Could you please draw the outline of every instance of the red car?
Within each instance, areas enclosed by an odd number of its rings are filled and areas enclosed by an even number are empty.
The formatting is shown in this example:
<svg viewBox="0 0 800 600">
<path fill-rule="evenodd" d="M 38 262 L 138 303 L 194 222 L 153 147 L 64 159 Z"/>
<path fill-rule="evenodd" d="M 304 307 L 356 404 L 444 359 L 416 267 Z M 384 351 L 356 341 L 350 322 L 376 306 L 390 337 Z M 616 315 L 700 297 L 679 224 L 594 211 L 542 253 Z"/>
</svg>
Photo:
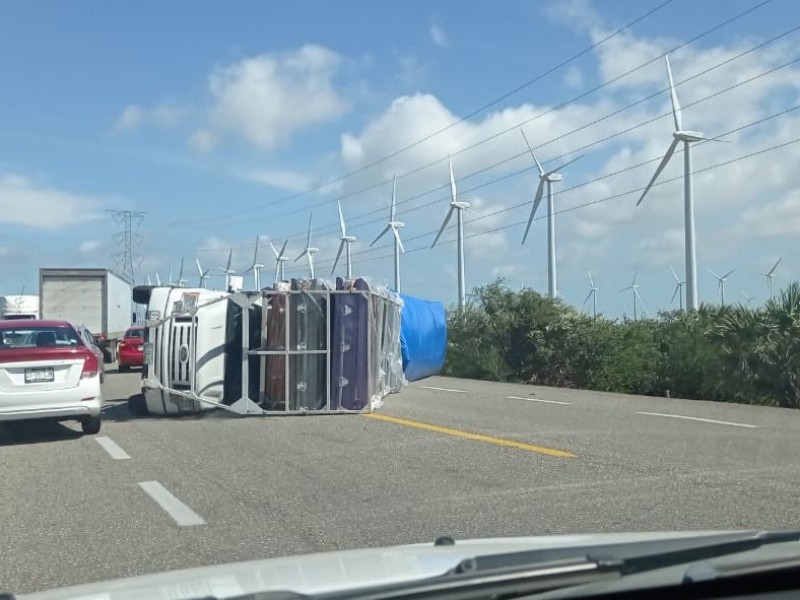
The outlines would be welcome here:
<svg viewBox="0 0 800 600">
<path fill-rule="evenodd" d="M 143 357 L 144 331 L 142 327 L 131 327 L 126 332 L 123 341 L 119 343 L 118 354 L 118 361 L 119 371 L 127 371 L 133 366 L 141 367 L 143 364 Z"/>
</svg>

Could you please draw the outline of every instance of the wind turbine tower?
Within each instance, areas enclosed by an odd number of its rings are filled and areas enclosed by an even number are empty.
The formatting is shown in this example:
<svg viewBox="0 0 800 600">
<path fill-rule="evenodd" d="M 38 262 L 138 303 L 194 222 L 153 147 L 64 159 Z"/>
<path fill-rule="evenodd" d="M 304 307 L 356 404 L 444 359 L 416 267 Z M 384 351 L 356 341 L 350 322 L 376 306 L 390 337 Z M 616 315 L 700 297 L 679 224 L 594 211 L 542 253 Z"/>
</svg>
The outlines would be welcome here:
<svg viewBox="0 0 800 600">
<path fill-rule="evenodd" d="M 689 311 L 697 310 L 698 302 L 695 226 L 691 155 L 690 150 L 692 143 L 702 140 L 720 141 L 706 137 L 700 132 L 683 129 L 681 109 L 676 93 L 668 57 L 665 57 L 670 89 L 674 126 L 673 139 L 668 149 L 647 186 L 641 195 L 636 205 L 640 205 L 644 198 L 672 157 L 679 143 L 683 143 L 684 155 L 684 206 L 685 240 L 686 306 Z"/>
<path fill-rule="evenodd" d="M 592 298 L 592 308 L 593 318 L 597 319 L 597 294 L 598 288 L 596 287 L 592 277 L 591 272 L 589 272 L 588 276 L 590 284 L 590 290 L 584 302 L 585 305 Z"/>
<path fill-rule="evenodd" d="M 396 174 L 393 178 L 392 198 L 390 210 L 390 217 L 386 226 L 370 245 L 371 248 L 383 235 L 390 231 L 392 232 L 394 239 L 394 282 L 395 292 L 400 293 L 401 278 L 400 275 L 400 254 L 405 252 L 399 233 L 399 229 L 405 226 L 405 223 L 396 220 Z"/>
<path fill-rule="evenodd" d="M 260 236 L 257 236 L 255 244 L 255 249 L 254 253 L 253 262 L 251 266 L 247 269 L 246 273 L 253 272 L 254 278 L 254 282 L 255 290 L 257 291 L 261 290 L 260 272 L 264 267 L 264 265 L 258 262 L 258 255 Z"/>
<path fill-rule="evenodd" d="M 288 258 L 285 254 L 286 247 L 288 243 L 288 238 L 284 243 L 279 252 L 271 241 L 270 245 L 276 258 L 275 271 L 275 282 L 285 281 L 284 264 L 288 259 Z"/>
<path fill-rule="evenodd" d="M 674 269 L 675 268 L 670 267 L 670 269 L 676 282 L 675 290 L 671 299 L 672 303 L 676 297 L 676 295 L 679 299 L 679 307 L 680 311 L 683 311 L 683 298 L 682 289 L 685 283 L 685 282 L 680 279 Z"/>
<path fill-rule="evenodd" d="M 543 196 L 545 183 L 547 187 L 547 216 L 548 238 L 548 296 L 554 300 L 557 296 L 556 250 L 555 237 L 555 215 L 552 188 L 553 183 L 562 181 L 563 177 L 557 171 L 580 159 L 582 155 L 571 160 L 550 171 L 545 172 L 538 160 L 524 132 L 520 130 L 539 172 L 539 182 L 531 211 L 526 227 L 522 242 L 523 246 L 526 240 L 536 213 Z"/>
<path fill-rule="evenodd" d="M 716 273 L 711 269 L 707 269 L 710 274 L 715 277 L 718 281 L 718 285 L 720 293 L 721 306 L 724 308 L 725 306 L 725 283 L 727 279 L 736 269 L 733 269 L 721 276 Z"/>
<path fill-rule="evenodd" d="M 340 200 L 337 200 L 339 218 L 341 235 L 340 236 L 340 244 L 338 250 L 331 272 L 333 274 L 343 251 L 345 251 L 346 267 L 346 275 L 347 279 L 352 279 L 352 274 L 351 251 L 350 245 L 358 239 L 354 236 L 348 236 L 346 233 L 346 228 L 341 206 Z"/>
<path fill-rule="evenodd" d="M 463 213 L 465 210 L 475 214 L 471 209 L 469 202 L 461 201 L 457 200 L 457 192 L 451 156 L 448 155 L 450 178 L 451 196 L 450 207 L 440 229 L 435 238 L 431 248 L 435 246 L 450 220 L 454 211 L 457 213 L 457 253 L 458 275 L 458 307 L 460 312 L 463 311 L 466 293 L 464 267 L 464 246 L 463 223 Z"/>
<path fill-rule="evenodd" d="M 773 299 L 773 279 L 775 275 L 775 272 L 783 257 L 780 257 L 769 271 L 765 272 L 761 271 L 759 273 L 767 278 L 768 285 L 769 299 Z"/>
<path fill-rule="evenodd" d="M 313 212 L 309 217 L 309 221 L 306 246 L 301 254 L 295 260 L 295 262 L 299 261 L 303 256 L 307 256 L 309 268 L 310 278 L 315 279 L 314 261 L 313 257 L 320 249 L 311 246 L 312 224 Z"/>
</svg>

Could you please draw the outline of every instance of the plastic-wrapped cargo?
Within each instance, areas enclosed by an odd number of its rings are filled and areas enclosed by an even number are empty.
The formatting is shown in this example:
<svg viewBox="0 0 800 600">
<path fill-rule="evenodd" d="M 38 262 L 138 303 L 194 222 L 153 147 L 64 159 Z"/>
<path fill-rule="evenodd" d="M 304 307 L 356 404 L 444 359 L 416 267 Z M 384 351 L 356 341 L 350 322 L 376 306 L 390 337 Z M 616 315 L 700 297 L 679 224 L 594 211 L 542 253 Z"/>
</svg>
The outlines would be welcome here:
<svg viewBox="0 0 800 600">
<path fill-rule="evenodd" d="M 402 354 L 402 367 L 405 378 L 409 382 L 419 380 L 437 374 L 441 369 L 444 363 L 447 341 L 447 327 L 445 310 L 442 303 L 420 299 L 405 295 L 401 295 L 403 303 L 400 328 L 400 346 Z"/>
<path fill-rule="evenodd" d="M 285 351 L 287 347 L 287 333 L 286 326 L 288 302 L 288 294 L 265 295 L 262 322 L 262 348 L 271 351 Z M 264 356 L 264 373 L 262 405 L 266 410 L 286 410 L 286 364 L 287 356 L 282 354 Z M 282 282 L 274 284 L 272 290 L 279 292 L 287 292 L 291 289 L 289 283 Z"/>
<path fill-rule="evenodd" d="M 328 295 L 313 292 L 331 290 L 330 284 L 319 279 L 291 279 L 291 289 L 300 293 L 290 295 L 290 337 L 289 348 L 293 351 L 302 351 L 302 353 L 290 355 L 289 362 L 290 393 L 289 402 L 289 410 L 324 410 L 327 405 L 329 376 L 328 371 Z"/>
</svg>

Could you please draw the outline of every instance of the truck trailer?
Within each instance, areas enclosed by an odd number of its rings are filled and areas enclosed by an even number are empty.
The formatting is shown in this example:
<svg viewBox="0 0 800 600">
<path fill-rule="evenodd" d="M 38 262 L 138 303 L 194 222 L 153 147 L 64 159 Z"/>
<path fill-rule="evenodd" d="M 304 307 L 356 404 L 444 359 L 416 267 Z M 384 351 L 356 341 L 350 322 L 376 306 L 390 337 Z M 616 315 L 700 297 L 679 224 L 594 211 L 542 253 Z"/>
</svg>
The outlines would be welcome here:
<svg viewBox="0 0 800 600">
<path fill-rule="evenodd" d="M 132 302 L 132 288 L 128 281 L 113 271 L 101 268 L 39 268 L 39 300 L 41 317 L 45 319 L 62 319 L 87 328 L 95 337 L 104 354 L 105 363 L 115 362 L 117 358 L 117 345 L 124 337 L 125 332 L 136 319 Z"/>
</svg>

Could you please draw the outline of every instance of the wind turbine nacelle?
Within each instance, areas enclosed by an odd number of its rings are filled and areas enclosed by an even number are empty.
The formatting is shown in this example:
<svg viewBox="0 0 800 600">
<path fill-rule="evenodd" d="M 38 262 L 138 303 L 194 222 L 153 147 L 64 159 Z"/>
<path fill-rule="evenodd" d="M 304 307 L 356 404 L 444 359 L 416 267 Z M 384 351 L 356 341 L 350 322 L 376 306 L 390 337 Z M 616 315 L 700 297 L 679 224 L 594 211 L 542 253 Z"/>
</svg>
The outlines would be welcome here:
<svg viewBox="0 0 800 600">
<path fill-rule="evenodd" d="M 401 228 L 405 226 L 405 222 L 393 221 L 391 222 L 389 222 L 390 227 L 399 228 Z"/>
<path fill-rule="evenodd" d="M 683 131 L 678 131 L 673 133 L 673 136 L 681 141 L 695 142 L 707 139 L 702 132 L 685 130 Z"/>
<path fill-rule="evenodd" d="M 561 174 L 557 173 L 551 173 L 546 175 L 546 177 L 547 181 L 552 182 L 559 182 L 563 180 L 563 176 Z"/>
<path fill-rule="evenodd" d="M 356 241 L 356 237 L 354 236 L 341 236 L 341 241 L 350 242 L 352 242 L 351 243 Z"/>
</svg>

